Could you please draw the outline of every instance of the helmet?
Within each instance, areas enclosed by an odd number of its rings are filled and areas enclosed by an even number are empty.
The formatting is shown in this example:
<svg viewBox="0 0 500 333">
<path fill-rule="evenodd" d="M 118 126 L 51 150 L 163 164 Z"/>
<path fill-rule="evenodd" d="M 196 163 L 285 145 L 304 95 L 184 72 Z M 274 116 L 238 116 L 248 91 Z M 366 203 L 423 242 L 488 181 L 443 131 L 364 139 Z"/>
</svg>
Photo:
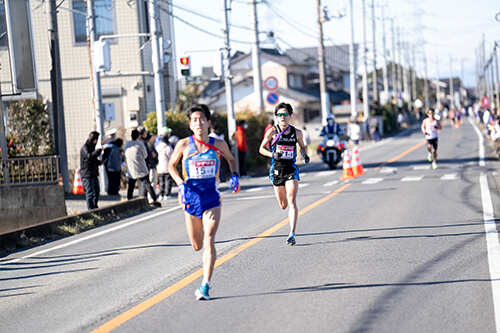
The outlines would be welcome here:
<svg viewBox="0 0 500 333">
<path fill-rule="evenodd" d="M 179 138 L 178 137 L 174 135 L 175 136 L 170 137 L 168 140 L 169 144 L 173 145 L 177 143 L 179 140 Z"/>
</svg>

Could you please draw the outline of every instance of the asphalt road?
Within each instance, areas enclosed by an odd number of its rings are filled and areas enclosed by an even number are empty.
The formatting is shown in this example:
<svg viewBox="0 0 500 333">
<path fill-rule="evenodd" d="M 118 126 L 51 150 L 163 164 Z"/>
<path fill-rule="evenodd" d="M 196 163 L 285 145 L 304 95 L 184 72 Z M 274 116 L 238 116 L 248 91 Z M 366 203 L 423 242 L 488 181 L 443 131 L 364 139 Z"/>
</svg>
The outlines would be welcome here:
<svg viewBox="0 0 500 333">
<path fill-rule="evenodd" d="M 186 332 L 462 332 L 495 332 L 499 319 L 499 301 L 498 238 L 496 225 L 500 200 L 495 178 L 500 163 L 489 158 L 488 145 L 484 146 L 484 160 L 479 136 L 473 124 L 466 120 L 459 130 L 447 125 L 440 134 L 437 171 L 431 168 L 419 129 L 405 131 L 402 135 L 362 148 L 361 157 L 366 175 L 347 181 L 339 181 L 343 170 L 329 171 L 326 164 L 315 163 L 302 167 L 298 202 L 300 213 L 295 247 L 284 245 L 288 233 L 287 213 L 279 208 L 267 178 L 243 179 L 241 192 L 235 195 L 223 189 L 223 214 L 216 240 L 219 261 L 214 272 L 210 301 L 195 301 L 194 292 L 201 282 L 201 253 L 191 249 L 186 233 L 182 213 L 174 201 L 169 201 L 163 208 L 33 248 L 7 255 L 0 260 L 0 332 L 7 332 Z"/>
</svg>

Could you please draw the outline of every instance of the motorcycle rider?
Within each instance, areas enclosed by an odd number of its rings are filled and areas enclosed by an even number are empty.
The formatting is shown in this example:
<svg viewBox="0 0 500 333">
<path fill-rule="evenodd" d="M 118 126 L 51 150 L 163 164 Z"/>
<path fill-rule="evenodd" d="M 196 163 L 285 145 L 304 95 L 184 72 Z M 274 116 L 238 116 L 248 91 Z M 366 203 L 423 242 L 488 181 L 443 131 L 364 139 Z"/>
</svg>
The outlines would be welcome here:
<svg viewBox="0 0 500 333">
<path fill-rule="evenodd" d="M 327 125 L 324 126 L 321 131 L 320 136 L 324 136 L 327 134 L 332 133 L 339 136 L 343 135 L 342 129 L 341 129 L 340 125 L 335 122 L 335 117 L 332 113 L 327 116 Z"/>
</svg>

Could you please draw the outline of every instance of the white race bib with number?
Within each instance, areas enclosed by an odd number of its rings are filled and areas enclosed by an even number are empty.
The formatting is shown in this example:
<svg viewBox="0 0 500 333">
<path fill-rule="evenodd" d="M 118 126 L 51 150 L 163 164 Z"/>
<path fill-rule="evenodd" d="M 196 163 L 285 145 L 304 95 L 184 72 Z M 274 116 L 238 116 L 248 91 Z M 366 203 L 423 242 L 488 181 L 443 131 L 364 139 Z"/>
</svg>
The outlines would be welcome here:
<svg viewBox="0 0 500 333">
<path fill-rule="evenodd" d="M 214 178 L 216 175 L 216 161 L 212 159 L 213 160 L 201 160 L 189 161 L 189 177 L 192 178 L 197 179 Z"/>
<path fill-rule="evenodd" d="M 282 159 L 293 159 L 294 157 L 294 153 L 295 147 L 291 146 L 279 145 L 277 145 L 276 151 L 278 152 L 282 152 L 281 160 Z"/>
</svg>

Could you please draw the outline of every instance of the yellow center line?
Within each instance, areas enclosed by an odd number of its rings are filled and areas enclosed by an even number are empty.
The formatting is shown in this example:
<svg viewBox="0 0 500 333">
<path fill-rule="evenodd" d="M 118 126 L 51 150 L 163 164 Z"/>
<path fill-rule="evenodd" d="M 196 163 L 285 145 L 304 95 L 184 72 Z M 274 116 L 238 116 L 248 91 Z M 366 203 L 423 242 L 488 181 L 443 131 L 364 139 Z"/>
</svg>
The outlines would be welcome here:
<svg viewBox="0 0 500 333">
<path fill-rule="evenodd" d="M 111 331 L 165 299 L 193 282 L 203 276 L 203 269 L 200 269 L 152 297 L 146 300 L 118 316 L 112 319 L 90 333 L 103 333 Z M 290 220 L 287 218 L 249 241 L 216 260 L 215 267 L 217 267 L 231 259 L 248 248 L 254 245 L 265 238 L 271 235 L 281 228 L 287 225 Z M 299 212 L 299 216 L 304 214 L 323 203 L 335 196 L 351 185 L 351 183 L 347 183 L 332 193 L 308 206 Z"/>
<path fill-rule="evenodd" d="M 419 148 L 428 142 L 425 140 L 410 148 L 402 153 L 391 159 L 377 167 L 374 168 L 374 170 L 378 170 L 382 167 L 394 162 L 413 151 Z"/>
</svg>

